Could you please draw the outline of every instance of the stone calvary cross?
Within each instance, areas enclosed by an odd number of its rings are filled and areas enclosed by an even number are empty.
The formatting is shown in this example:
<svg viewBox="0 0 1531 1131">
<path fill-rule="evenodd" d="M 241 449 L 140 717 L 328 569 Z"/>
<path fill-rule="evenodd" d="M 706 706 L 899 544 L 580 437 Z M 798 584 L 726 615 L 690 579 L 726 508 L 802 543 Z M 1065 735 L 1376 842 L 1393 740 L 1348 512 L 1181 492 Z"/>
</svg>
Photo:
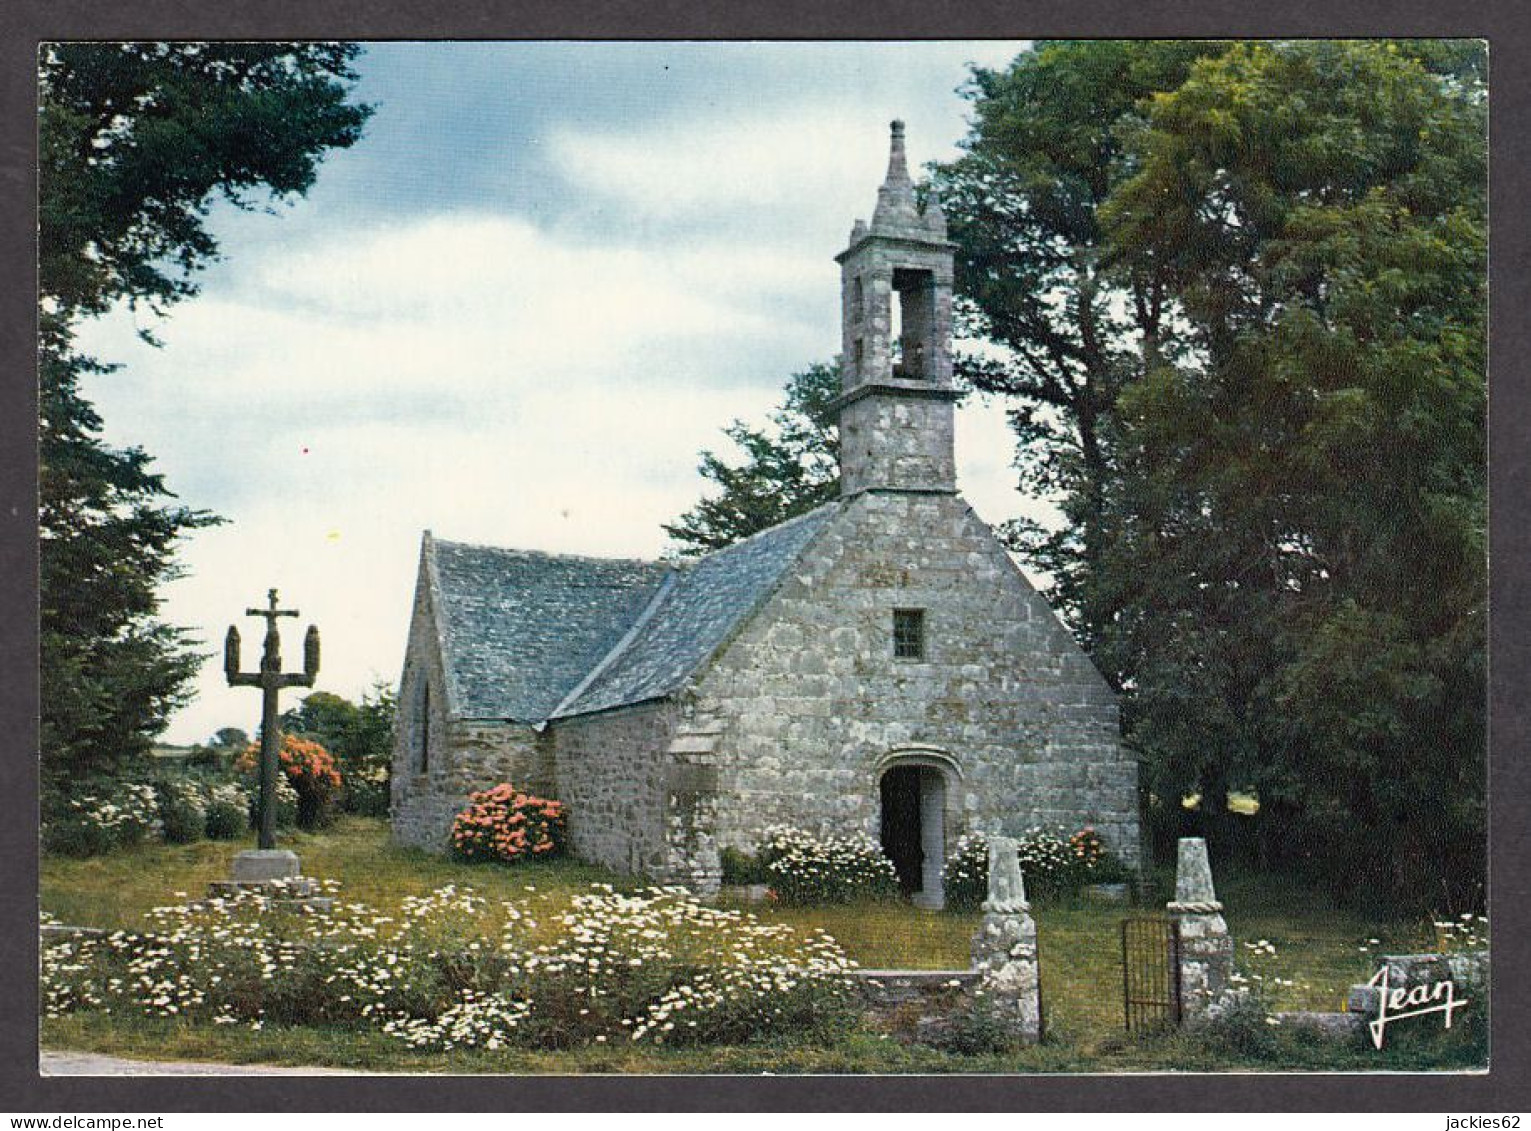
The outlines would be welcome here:
<svg viewBox="0 0 1531 1131">
<path fill-rule="evenodd" d="M 229 627 L 225 642 L 225 670 L 229 686 L 259 686 L 263 693 L 260 761 L 259 850 L 273 850 L 275 846 L 276 812 L 276 792 L 280 738 L 277 692 L 284 687 L 313 687 L 319 667 L 320 646 L 317 626 L 309 625 L 304 643 L 304 667 L 302 673 L 283 673 L 277 622 L 280 617 L 298 617 L 298 611 L 278 609 L 278 591 L 274 588 L 268 591 L 268 608 L 248 608 L 245 615 L 266 617 L 267 627 L 260 669 L 257 673 L 240 673 L 240 635 L 235 625 Z"/>
</svg>

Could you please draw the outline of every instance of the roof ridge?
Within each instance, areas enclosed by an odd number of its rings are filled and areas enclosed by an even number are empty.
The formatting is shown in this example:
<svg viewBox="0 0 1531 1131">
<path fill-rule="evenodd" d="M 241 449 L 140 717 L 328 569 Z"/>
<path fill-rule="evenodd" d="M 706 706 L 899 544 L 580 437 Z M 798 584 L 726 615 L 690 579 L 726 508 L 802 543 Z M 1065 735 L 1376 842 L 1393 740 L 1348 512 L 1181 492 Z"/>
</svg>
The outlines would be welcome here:
<svg viewBox="0 0 1531 1131">
<path fill-rule="evenodd" d="M 729 552 L 763 537 L 800 523 L 828 507 L 836 506 L 841 500 L 837 498 L 827 501 L 812 509 L 755 532 L 726 546 L 719 547 L 697 558 L 672 563 L 660 558 L 652 558 L 565 553 L 534 549 L 446 539 L 427 531 L 425 533 L 435 545 L 488 551 L 560 560 L 603 562 L 620 562 L 663 567 L 669 570 L 683 570 L 700 562 Z"/>
<path fill-rule="evenodd" d="M 585 554 L 563 553 L 516 547 L 497 546 L 485 543 L 455 541 L 432 535 L 432 540 L 435 545 L 487 551 L 498 553 L 567 561 L 585 561 L 603 563 L 622 563 L 668 567 L 668 563 L 659 558 L 617 557 Z"/>
<path fill-rule="evenodd" d="M 838 506 L 842 500 L 837 497 L 809 510 L 757 531 L 726 546 L 720 547 L 701 556 L 683 563 L 689 566 L 723 555 L 749 544 L 767 535 L 776 533 L 803 522 L 827 508 Z"/>
</svg>

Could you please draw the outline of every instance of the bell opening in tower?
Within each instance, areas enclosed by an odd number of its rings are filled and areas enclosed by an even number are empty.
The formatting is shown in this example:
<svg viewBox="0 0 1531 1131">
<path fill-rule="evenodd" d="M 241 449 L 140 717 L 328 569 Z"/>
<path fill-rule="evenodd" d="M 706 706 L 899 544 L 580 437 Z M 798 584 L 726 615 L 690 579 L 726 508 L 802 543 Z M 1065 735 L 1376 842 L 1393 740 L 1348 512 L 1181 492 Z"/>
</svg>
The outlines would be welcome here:
<svg viewBox="0 0 1531 1131">
<path fill-rule="evenodd" d="M 935 284 L 933 272 L 927 269 L 897 268 L 893 273 L 892 335 L 894 343 L 893 376 L 900 379 L 921 381 L 930 380 L 935 328 Z"/>
</svg>

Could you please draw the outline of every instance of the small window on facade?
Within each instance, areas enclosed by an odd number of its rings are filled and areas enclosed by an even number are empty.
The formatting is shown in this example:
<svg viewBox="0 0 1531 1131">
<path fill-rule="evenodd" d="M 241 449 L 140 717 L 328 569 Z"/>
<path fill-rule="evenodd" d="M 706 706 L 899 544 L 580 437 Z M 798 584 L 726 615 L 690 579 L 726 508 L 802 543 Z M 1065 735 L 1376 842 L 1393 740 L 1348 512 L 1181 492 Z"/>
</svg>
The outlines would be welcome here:
<svg viewBox="0 0 1531 1131">
<path fill-rule="evenodd" d="M 430 730 L 430 714 L 431 708 L 429 686 L 426 682 L 422 687 L 419 734 L 420 738 L 419 753 L 419 772 L 425 774 L 429 768 Z"/>
<path fill-rule="evenodd" d="M 916 609 L 894 610 L 893 633 L 893 650 L 895 658 L 919 660 L 925 657 L 924 619 L 924 610 Z"/>
<path fill-rule="evenodd" d="M 854 341 L 854 366 L 855 372 L 858 376 L 862 374 L 864 362 L 864 341 L 859 338 Z"/>
<path fill-rule="evenodd" d="M 859 321 L 864 315 L 865 298 L 864 293 L 864 286 L 862 280 L 859 276 L 853 279 L 853 310 L 852 315 L 854 319 Z"/>
</svg>

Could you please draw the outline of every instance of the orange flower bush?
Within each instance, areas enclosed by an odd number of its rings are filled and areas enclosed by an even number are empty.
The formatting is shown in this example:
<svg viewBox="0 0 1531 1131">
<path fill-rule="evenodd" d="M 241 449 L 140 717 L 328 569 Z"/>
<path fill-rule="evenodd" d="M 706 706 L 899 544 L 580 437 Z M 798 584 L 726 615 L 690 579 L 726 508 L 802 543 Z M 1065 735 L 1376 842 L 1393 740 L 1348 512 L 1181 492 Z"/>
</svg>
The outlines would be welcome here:
<svg viewBox="0 0 1531 1131">
<path fill-rule="evenodd" d="M 328 823 L 344 782 L 331 754 L 319 743 L 284 733 L 278 753 L 278 762 L 283 773 L 298 795 L 298 824 L 304 828 L 320 827 Z M 234 768 L 242 773 L 258 775 L 259 744 L 250 744 L 237 760 Z"/>
<path fill-rule="evenodd" d="M 528 859 L 547 859 L 558 855 L 563 851 L 566 835 L 566 812 L 562 802 L 522 793 L 509 784 L 503 783 L 489 789 L 470 794 L 468 807 L 455 817 L 450 836 L 450 849 L 454 858 L 468 862 L 491 861 L 513 863 Z"/>
</svg>

